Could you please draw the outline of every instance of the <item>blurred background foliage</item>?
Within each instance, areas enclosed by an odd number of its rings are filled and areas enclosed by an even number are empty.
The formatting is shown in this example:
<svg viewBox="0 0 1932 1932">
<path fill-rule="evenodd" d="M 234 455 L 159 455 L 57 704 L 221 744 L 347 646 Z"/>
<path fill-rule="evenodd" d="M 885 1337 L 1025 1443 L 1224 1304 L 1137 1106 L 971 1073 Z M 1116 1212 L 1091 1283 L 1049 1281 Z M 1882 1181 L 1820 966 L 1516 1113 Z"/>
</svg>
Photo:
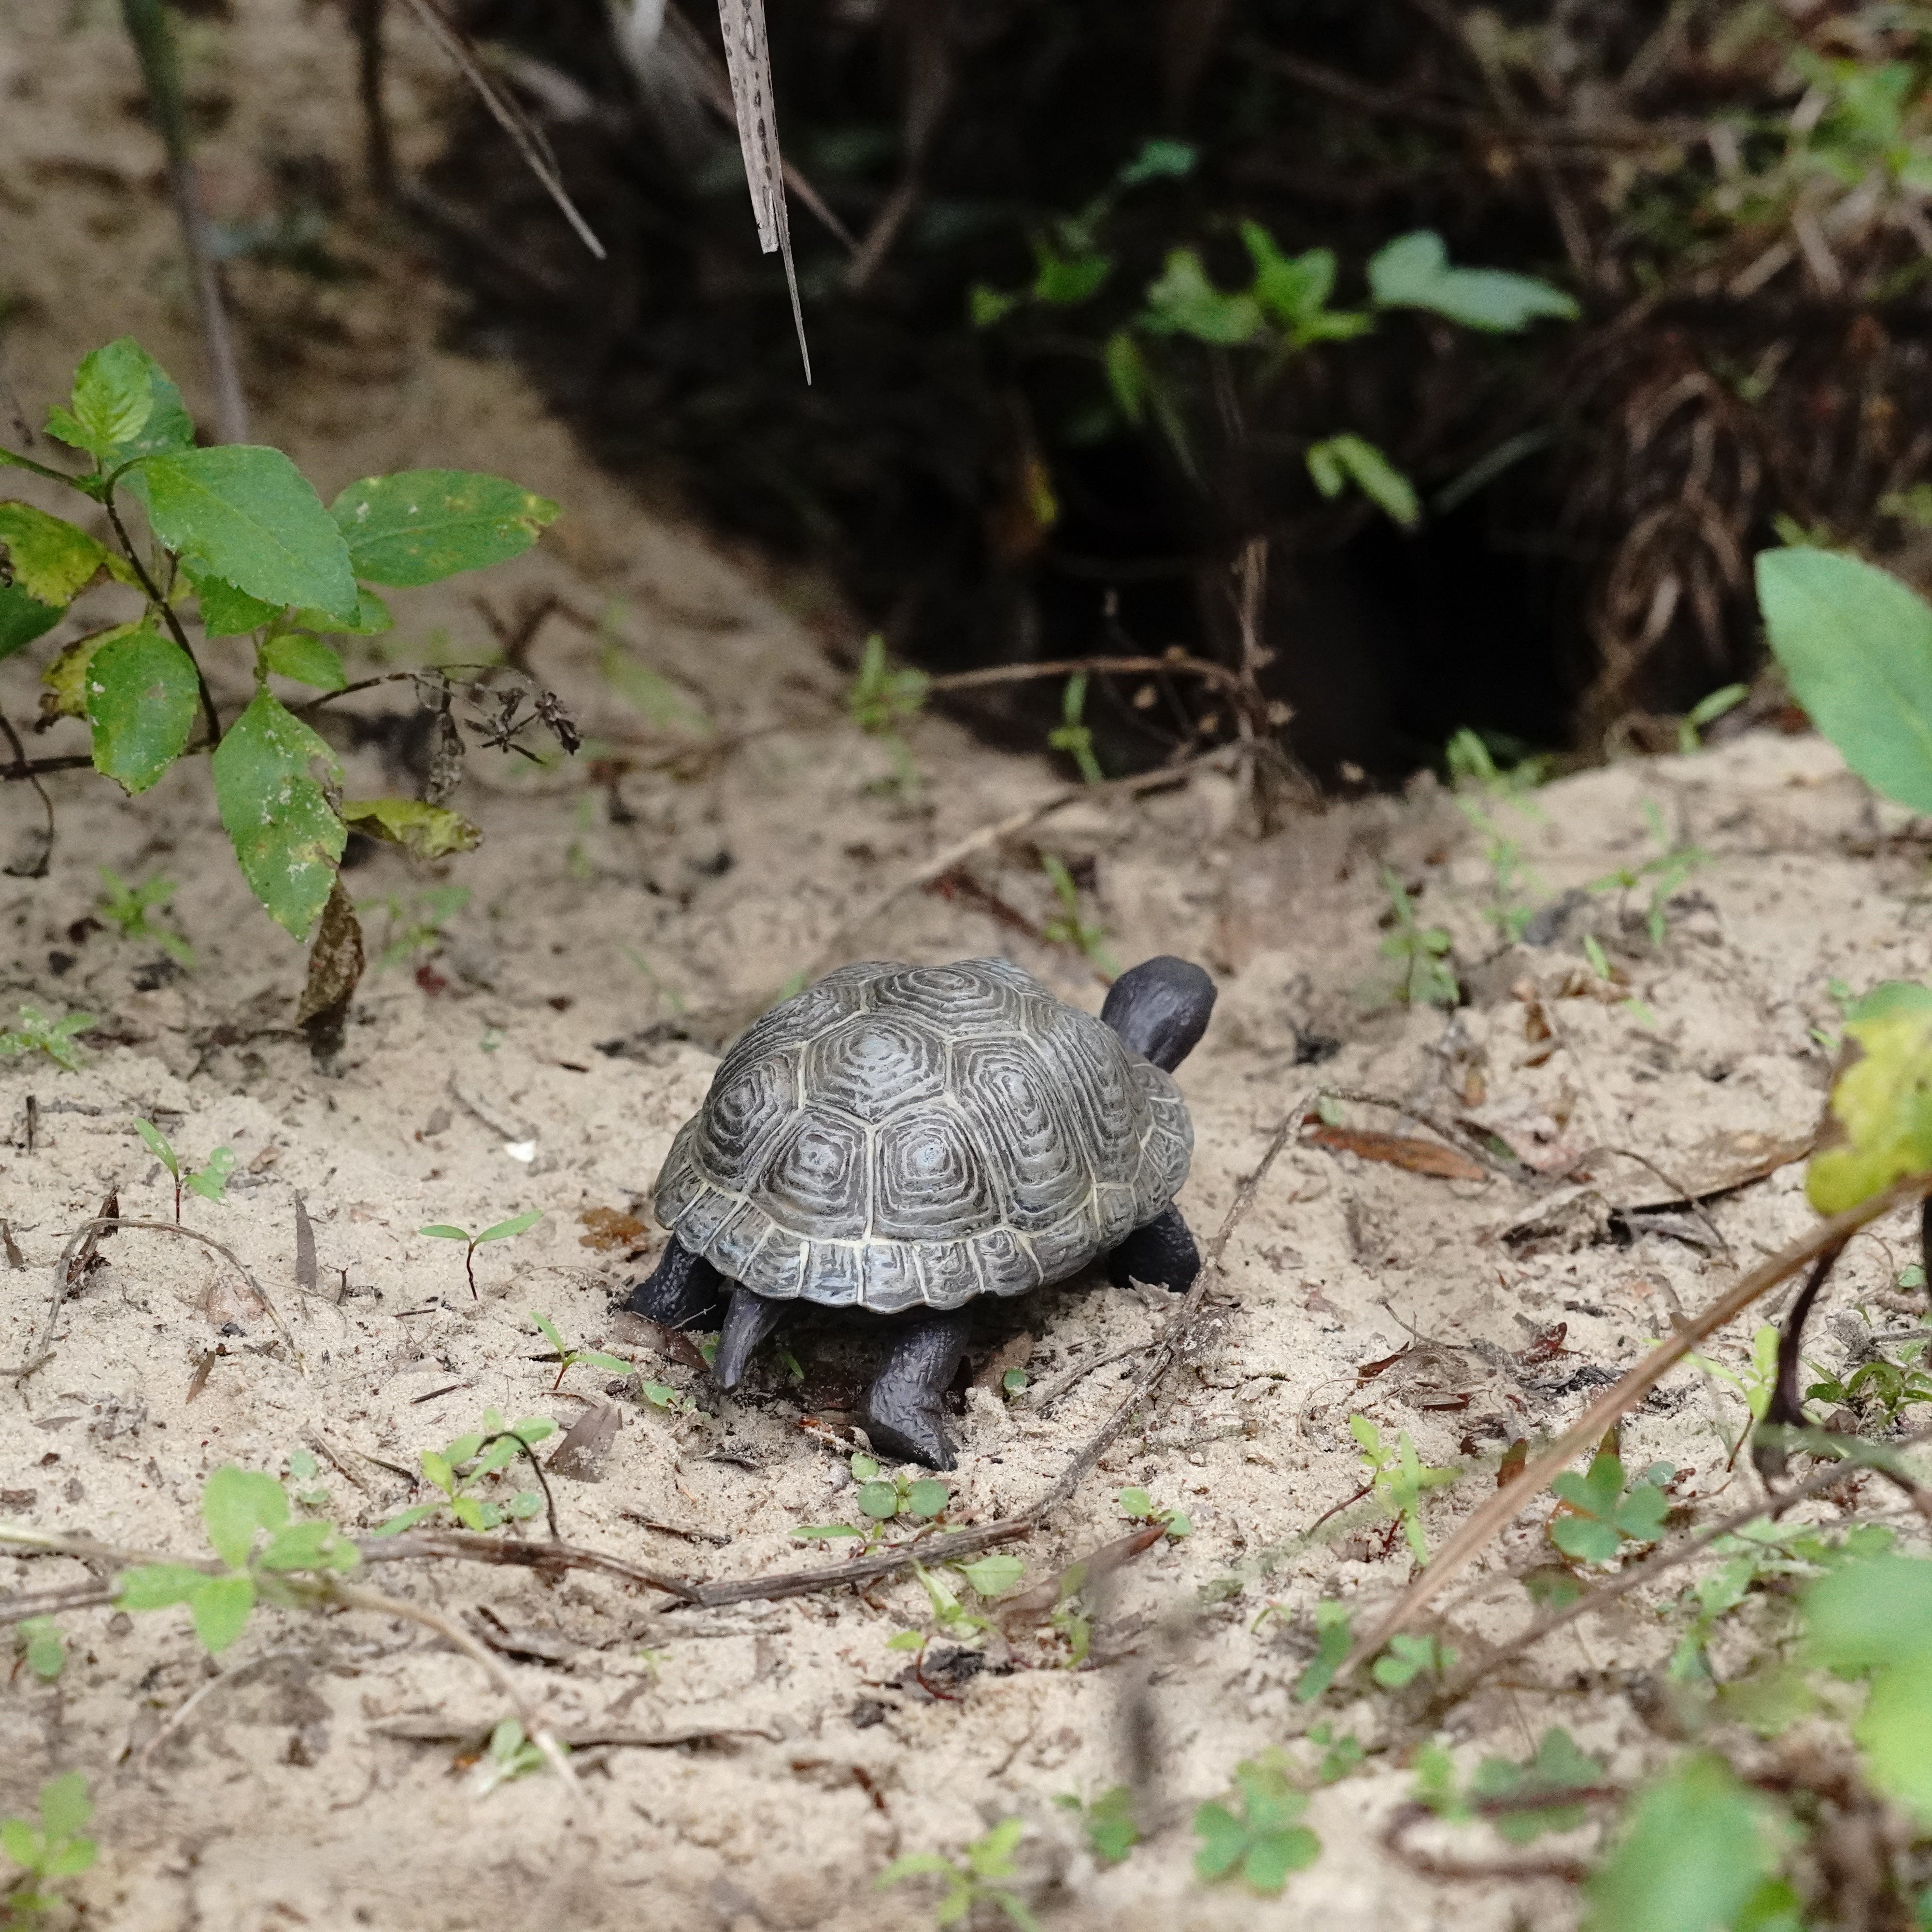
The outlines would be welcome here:
<svg viewBox="0 0 1932 1932">
<path fill-rule="evenodd" d="M 476 341 L 518 355 L 605 462 L 675 484 L 708 517 L 780 554 L 823 564 L 896 656 L 932 670 L 1173 648 L 1255 672 L 1302 764 L 1328 784 L 1400 777 L 1472 725 L 1502 749 L 1672 748 L 1675 716 L 1760 666 L 1749 557 L 1795 524 L 1925 574 L 1932 411 L 1925 347 L 1932 315 L 1932 7 L 1770 0 L 770 0 L 779 134 L 830 221 L 793 194 L 790 215 L 816 380 L 803 384 L 782 271 L 756 250 L 735 137 L 705 98 L 722 68 L 710 9 L 602 0 L 464 0 L 456 10 L 544 131 L 612 261 L 596 270 L 480 110 L 413 199 L 444 230 Z M 1085 717 L 1105 768 L 1144 765 L 1232 734 L 1237 722 L 1210 682 L 1098 679 Z M 1451 268 L 1508 270 L 1564 295 L 1504 319 L 1390 300 L 1370 272 L 1438 274 L 1438 236 Z M 1045 682 L 958 693 L 985 729 L 1037 743 L 1058 715 L 1059 688 Z"/>
</svg>

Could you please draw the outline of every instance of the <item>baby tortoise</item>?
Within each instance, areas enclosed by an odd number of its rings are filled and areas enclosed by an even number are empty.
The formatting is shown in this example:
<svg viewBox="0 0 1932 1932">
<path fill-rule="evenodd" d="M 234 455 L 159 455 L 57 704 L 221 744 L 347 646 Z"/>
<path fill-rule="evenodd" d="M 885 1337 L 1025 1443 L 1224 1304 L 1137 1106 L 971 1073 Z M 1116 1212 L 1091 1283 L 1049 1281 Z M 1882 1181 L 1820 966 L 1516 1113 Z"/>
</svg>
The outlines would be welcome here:
<svg viewBox="0 0 1932 1932">
<path fill-rule="evenodd" d="M 699 1112 L 679 1132 L 656 1184 L 654 1210 L 673 1236 L 654 1273 L 634 1286 L 626 1306 L 674 1328 L 723 1328 L 710 1372 L 721 1389 L 736 1387 L 752 1352 L 800 1300 L 885 1317 L 886 1357 L 867 1397 L 863 1421 L 878 1450 L 945 1469 L 956 1460 L 940 1412 L 968 1340 L 968 1303 L 979 1294 L 1015 1295 L 1071 1276 L 1103 1256 L 1109 1277 L 1188 1288 L 1199 1270 L 1198 1248 L 1173 1199 L 1189 1172 L 1193 1131 L 1171 1072 L 1202 1036 L 1216 992 L 1201 967 L 1166 956 L 1138 964 L 1111 987 L 1099 1018 L 1058 1000 L 1026 971 L 999 958 L 928 967 L 868 962 L 837 970 L 762 1016 L 727 1054 Z"/>
</svg>

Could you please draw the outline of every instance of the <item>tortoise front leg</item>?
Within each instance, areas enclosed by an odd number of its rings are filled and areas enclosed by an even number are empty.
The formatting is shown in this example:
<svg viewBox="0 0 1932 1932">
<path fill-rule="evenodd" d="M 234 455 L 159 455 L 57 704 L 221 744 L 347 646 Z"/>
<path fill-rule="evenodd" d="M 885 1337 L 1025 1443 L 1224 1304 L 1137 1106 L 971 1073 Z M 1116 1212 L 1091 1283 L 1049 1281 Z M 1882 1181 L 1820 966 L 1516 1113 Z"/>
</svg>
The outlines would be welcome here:
<svg viewBox="0 0 1932 1932">
<path fill-rule="evenodd" d="M 719 1389 L 729 1391 L 738 1386 L 752 1354 L 791 1312 L 793 1304 L 760 1296 L 740 1284 L 732 1288 L 729 1306 L 711 1368 L 712 1379 Z"/>
<path fill-rule="evenodd" d="M 622 1306 L 670 1328 L 706 1330 L 716 1326 L 724 1310 L 724 1279 L 706 1259 L 688 1250 L 673 1235 L 655 1270 L 647 1278 L 635 1283 Z"/>
<path fill-rule="evenodd" d="M 1126 1287 L 1130 1279 L 1164 1286 L 1177 1293 L 1191 1288 L 1200 1270 L 1200 1256 L 1192 1233 L 1178 1209 L 1171 1205 L 1153 1220 L 1136 1230 L 1105 1257 L 1108 1276 L 1115 1287 Z"/>
<path fill-rule="evenodd" d="M 964 1309 L 899 1318 L 889 1330 L 885 1359 L 866 1398 L 864 1424 L 875 1450 L 941 1470 L 956 1466 L 955 1450 L 941 1421 L 941 1397 L 953 1381 L 969 1340 L 970 1323 Z"/>
</svg>

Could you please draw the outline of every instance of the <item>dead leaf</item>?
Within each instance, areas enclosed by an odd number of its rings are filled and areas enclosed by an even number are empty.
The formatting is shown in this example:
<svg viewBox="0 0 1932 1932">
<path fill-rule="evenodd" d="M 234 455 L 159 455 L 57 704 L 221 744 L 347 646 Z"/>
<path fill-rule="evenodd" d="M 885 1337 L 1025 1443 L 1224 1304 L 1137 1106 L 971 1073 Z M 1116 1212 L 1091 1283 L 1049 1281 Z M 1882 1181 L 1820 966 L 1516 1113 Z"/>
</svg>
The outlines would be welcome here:
<svg viewBox="0 0 1932 1932">
<path fill-rule="evenodd" d="M 1810 1155 L 1817 1139 L 1813 1130 L 1779 1133 L 1748 1129 L 1712 1131 L 1682 1154 L 1646 1148 L 1640 1150 L 1655 1160 L 1667 1179 L 1646 1172 L 1628 1192 L 1620 1188 L 1614 1197 L 1619 1208 L 1637 1209 L 1689 1200 L 1700 1201 L 1745 1186 Z"/>
<path fill-rule="evenodd" d="M 1516 1353 L 1516 1360 L 1528 1366 L 1547 1363 L 1559 1355 L 1571 1352 L 1564 1346 L 1568 1323 L 1560 1322 L 1539 1330 L 1525 1348 Z"/>
<path fill-rule="evenodd" d="M 311 949 L 306 980 L 296 1015 L 297 1024 L 308 1035 L 313 1052 L 324 1057 L 340 1050 L 350 1003 L 364 970 L 365 958 L 362 934 L 352 902 L 339 878 L 334 882 L 321 916 Z"/>
<path fill-rule="evenodd" d="M 1498 1489 L 1505 1488 L 1526 1466 L 1528 1444 L 1526 1438 L 1518 1438 L 1510 1444 L 1500 1460 L 1496 1473 L 1496 1484 Z"/>
<path fill-rule="evenodd" d="M 1354 1153 L 1362 1158 L 1394 1166 L 1419 1174 L 1449 1179 L 1480 1180 L 1486 1177 L 1486 1170 L 1469 1156 L 1443 1143 L 1367 1130 L 1359 1130 L 1321 1123 L 1305 1136 L 1309 1143 Z"/>
<path fill-rule="evenodd" d="M 614 1208 L 597 1207 L 583 1210 L 578 1218 L 589 1232 L 579 1238 L 580 1245 L 604 1252 L 632 1250 L 649 1240 L 649 1230 L 637 1216 Z"/>
<path fill-rule="evenodd" d="M 546 1464 L 548 1474 L 593 1483 L 602 1479 L 604 1465 L 620 1429 L 621 1418 L 616 1407 L 600 1404 L 586 1409 L 565 1434 Z"/>
<path fill-rule="evenodd" d="M 298 1196 L 296 1202 L 296 1278 L 298 1288 L 310 1294 L 316 1292 L 318 1286 L 318 1270 L 313 1225 L 303 1201 Z"/>
<path fill-rule="evenodd" d="M 1406 1342 L 1402 1347 L 1388 1356 L 1358 1366 L 1357 1373 L 1358 1382 L 1366 1382 L 1378 1377 L 1402 1359 L 1414 1345 Z"/>
</svg>

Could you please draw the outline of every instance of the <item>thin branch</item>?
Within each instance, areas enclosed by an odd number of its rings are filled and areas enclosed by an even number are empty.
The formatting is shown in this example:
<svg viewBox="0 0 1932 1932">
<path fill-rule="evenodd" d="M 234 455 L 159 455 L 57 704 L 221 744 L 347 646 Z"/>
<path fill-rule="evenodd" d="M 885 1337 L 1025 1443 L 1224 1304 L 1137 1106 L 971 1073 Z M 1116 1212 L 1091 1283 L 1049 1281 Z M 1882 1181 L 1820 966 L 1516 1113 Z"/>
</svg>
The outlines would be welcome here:
<svg viewBox="0 0 1932 1932">
<path fill-rule="evenodd" d="M 0 731 L 3 731 L 15 754 L 13 769 L 31 782 L 42 804 L 45 817 L 45 850 L 42 854 L 38 875 L 44 875 L 52 847 L 56 828 L 55 813 L 50 797 L 25 753 L 24 747 L 9 718 L 0 712 Z"/>
<path fill-rule="evenodd" d="M 550 1572 L 578 1569 L 597 1571 L 662 1592 L 689 1604 L 700 1602 L 701 1586 L 596 1550 L 567 1543 L 516 1540 L 447 1529 L 357 1541 L 364 1562 L 372 1564 L 417 1558 L 470 1561 Z"/>
<path fill-rule="evenodd" d="M 1915 1176 L 1830 1219 L 1752 1271 L 1646 1356 L 1588 1408 L 1577 1422 L 1464 1522 L 1433 1559 L 1352 1651 L 1337 1676 L 1343 1678 L 1376 1654 L 1580 1454 L 1592 1446 L 1688 1354 L 1781 1282 L 1873 1220 L 1932 1196 L 1932 1174 Z"/>
<path fill-rule="evenodd" d="M 136 50 L 166 155 L 170 191 L 190 262 L 197 313 L 209 363 L 218 433 L 224 443 L 244 443 L 249 440 L 248 414 L 192 157 L 178 65 L 162 0 L 121 0 L 124 19 Z"/>
</svg>

